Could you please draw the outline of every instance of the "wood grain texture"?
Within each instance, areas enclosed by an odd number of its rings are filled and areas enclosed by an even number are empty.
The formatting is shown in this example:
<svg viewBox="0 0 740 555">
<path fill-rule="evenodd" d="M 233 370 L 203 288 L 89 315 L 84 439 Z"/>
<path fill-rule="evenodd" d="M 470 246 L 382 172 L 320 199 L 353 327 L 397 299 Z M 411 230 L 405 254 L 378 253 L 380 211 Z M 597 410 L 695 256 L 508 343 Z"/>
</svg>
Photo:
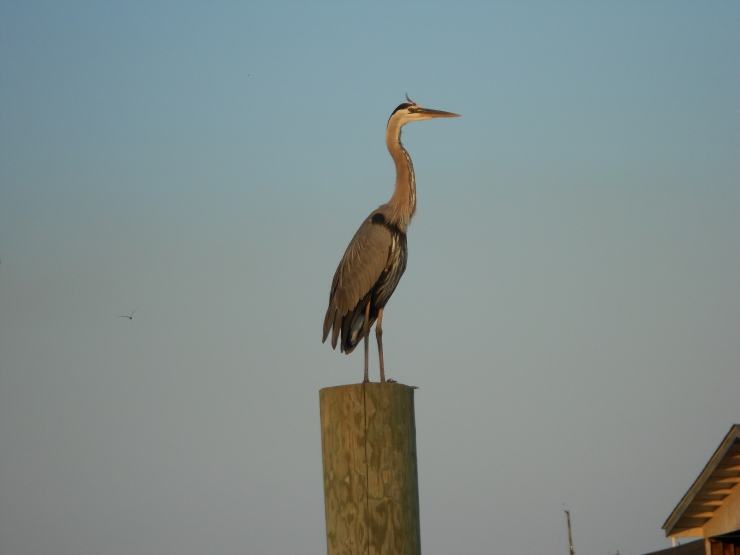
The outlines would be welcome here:
<svg viewBox="0 0 740 555">
<path fill-rule="evenodd" d="M 419 507 L 413 388 L 395 383 L 366 383 L 321 389 L 320 394 L 323 467 L 328 555 L 420 555 Z"/>
</svg>

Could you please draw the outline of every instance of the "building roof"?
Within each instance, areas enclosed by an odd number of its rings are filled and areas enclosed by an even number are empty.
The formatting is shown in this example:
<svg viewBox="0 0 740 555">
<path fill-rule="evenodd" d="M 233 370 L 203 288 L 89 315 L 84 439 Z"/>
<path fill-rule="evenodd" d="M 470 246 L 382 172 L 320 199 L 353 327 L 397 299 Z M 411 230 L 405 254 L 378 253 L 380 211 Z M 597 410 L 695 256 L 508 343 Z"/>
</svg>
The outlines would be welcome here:
<svg viewBox="0 0 740 555">
<path fill-rule="evenodd" d="M 644 555 L 705 555 L 705 549 L 704 540 L 697 540 L 681 545 L 664 549 L 646 554 Z"/>
<path fill-rule="evenodd" d="M 695 536 L 703 536 L 701 529 L 712 517 L 712 513 L 722 506 L 724 500 L 730 493 L 733 487 L 740 483 L 740 424 L 734 424 L 701 473 L 673 511 L 663 526 L 667 536 L 685 535 L 695 530 Z"/>
</svg>

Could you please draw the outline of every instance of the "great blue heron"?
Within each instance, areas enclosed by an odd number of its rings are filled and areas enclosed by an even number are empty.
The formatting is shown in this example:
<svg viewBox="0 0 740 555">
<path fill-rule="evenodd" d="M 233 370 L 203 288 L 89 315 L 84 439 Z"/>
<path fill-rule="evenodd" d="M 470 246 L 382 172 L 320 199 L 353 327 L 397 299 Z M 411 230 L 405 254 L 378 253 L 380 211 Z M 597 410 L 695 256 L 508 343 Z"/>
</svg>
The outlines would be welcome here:
<svg viewBox="0 0 740 555">
<path fill-rule="evenodd" d="M 400 141 L 402 128 L 406 123 L 440 117 L 457 117 L 459 114 L 423 108 L 406 96 L 407 102 L 400 104 L 389 117 L 386 133 L 386 144 L 396 168 L 395 190 L 390 201 L 374 210 L 364 221 L 352 239 L 335 273 L 331 287 L 329 305 L 323 324 L 323 343 L 332 330 L 332 347 L 336 348 L 337 342 L 341 335 L 340 349 L 347 354 L 351 353 L 362 338 L 365 345 L 364 372 L 364 382 L 368 382 L 368 332 L 375 322 L 381 382 L 385 382 L 382 336 L 382 324 L 383 310 L 405 270 L 407 261 L 407 246 L 406 231 L 416 209 L 416 190 L 412 160 Z"/>
</svg>

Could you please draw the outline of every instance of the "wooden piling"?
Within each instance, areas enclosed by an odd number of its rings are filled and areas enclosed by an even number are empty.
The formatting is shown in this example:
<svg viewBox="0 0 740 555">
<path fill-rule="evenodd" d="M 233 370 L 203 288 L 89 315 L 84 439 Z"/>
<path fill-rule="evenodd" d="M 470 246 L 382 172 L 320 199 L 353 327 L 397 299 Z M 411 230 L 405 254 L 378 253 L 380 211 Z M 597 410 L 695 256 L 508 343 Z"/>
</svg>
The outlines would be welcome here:
<svg viewBox="0 0 740 555">
<path fill-rule="evenodd" d="M 364 383 L 321 389 L 320 395 L 322 446 L 327 544 L 327 555 L 421 555 L 414 407 L 414 388 L 400 384 L 387 383 Z"/>
</svg>

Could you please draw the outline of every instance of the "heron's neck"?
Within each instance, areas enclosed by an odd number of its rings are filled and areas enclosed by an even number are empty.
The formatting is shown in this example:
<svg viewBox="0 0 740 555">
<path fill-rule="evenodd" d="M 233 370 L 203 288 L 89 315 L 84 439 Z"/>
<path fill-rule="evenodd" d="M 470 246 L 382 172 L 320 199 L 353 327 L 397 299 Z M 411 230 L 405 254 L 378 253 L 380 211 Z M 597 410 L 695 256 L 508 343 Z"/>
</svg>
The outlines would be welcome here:
<svg viewBox="0 0 740 555">
<path fill-rule="evenodd" d="M 416 210 L 416 196 L 415 177 L 412 162 L 408 153 L 401 143 L 401 126 L 388 126 L 386 137 L 387 147 L 394 161 L 396 169 L 396 180 L 394 193 L 388 205 L 391 210 L 390 218 L 392 223 L 397 225 L 404 233 Z"/>
</svg>

